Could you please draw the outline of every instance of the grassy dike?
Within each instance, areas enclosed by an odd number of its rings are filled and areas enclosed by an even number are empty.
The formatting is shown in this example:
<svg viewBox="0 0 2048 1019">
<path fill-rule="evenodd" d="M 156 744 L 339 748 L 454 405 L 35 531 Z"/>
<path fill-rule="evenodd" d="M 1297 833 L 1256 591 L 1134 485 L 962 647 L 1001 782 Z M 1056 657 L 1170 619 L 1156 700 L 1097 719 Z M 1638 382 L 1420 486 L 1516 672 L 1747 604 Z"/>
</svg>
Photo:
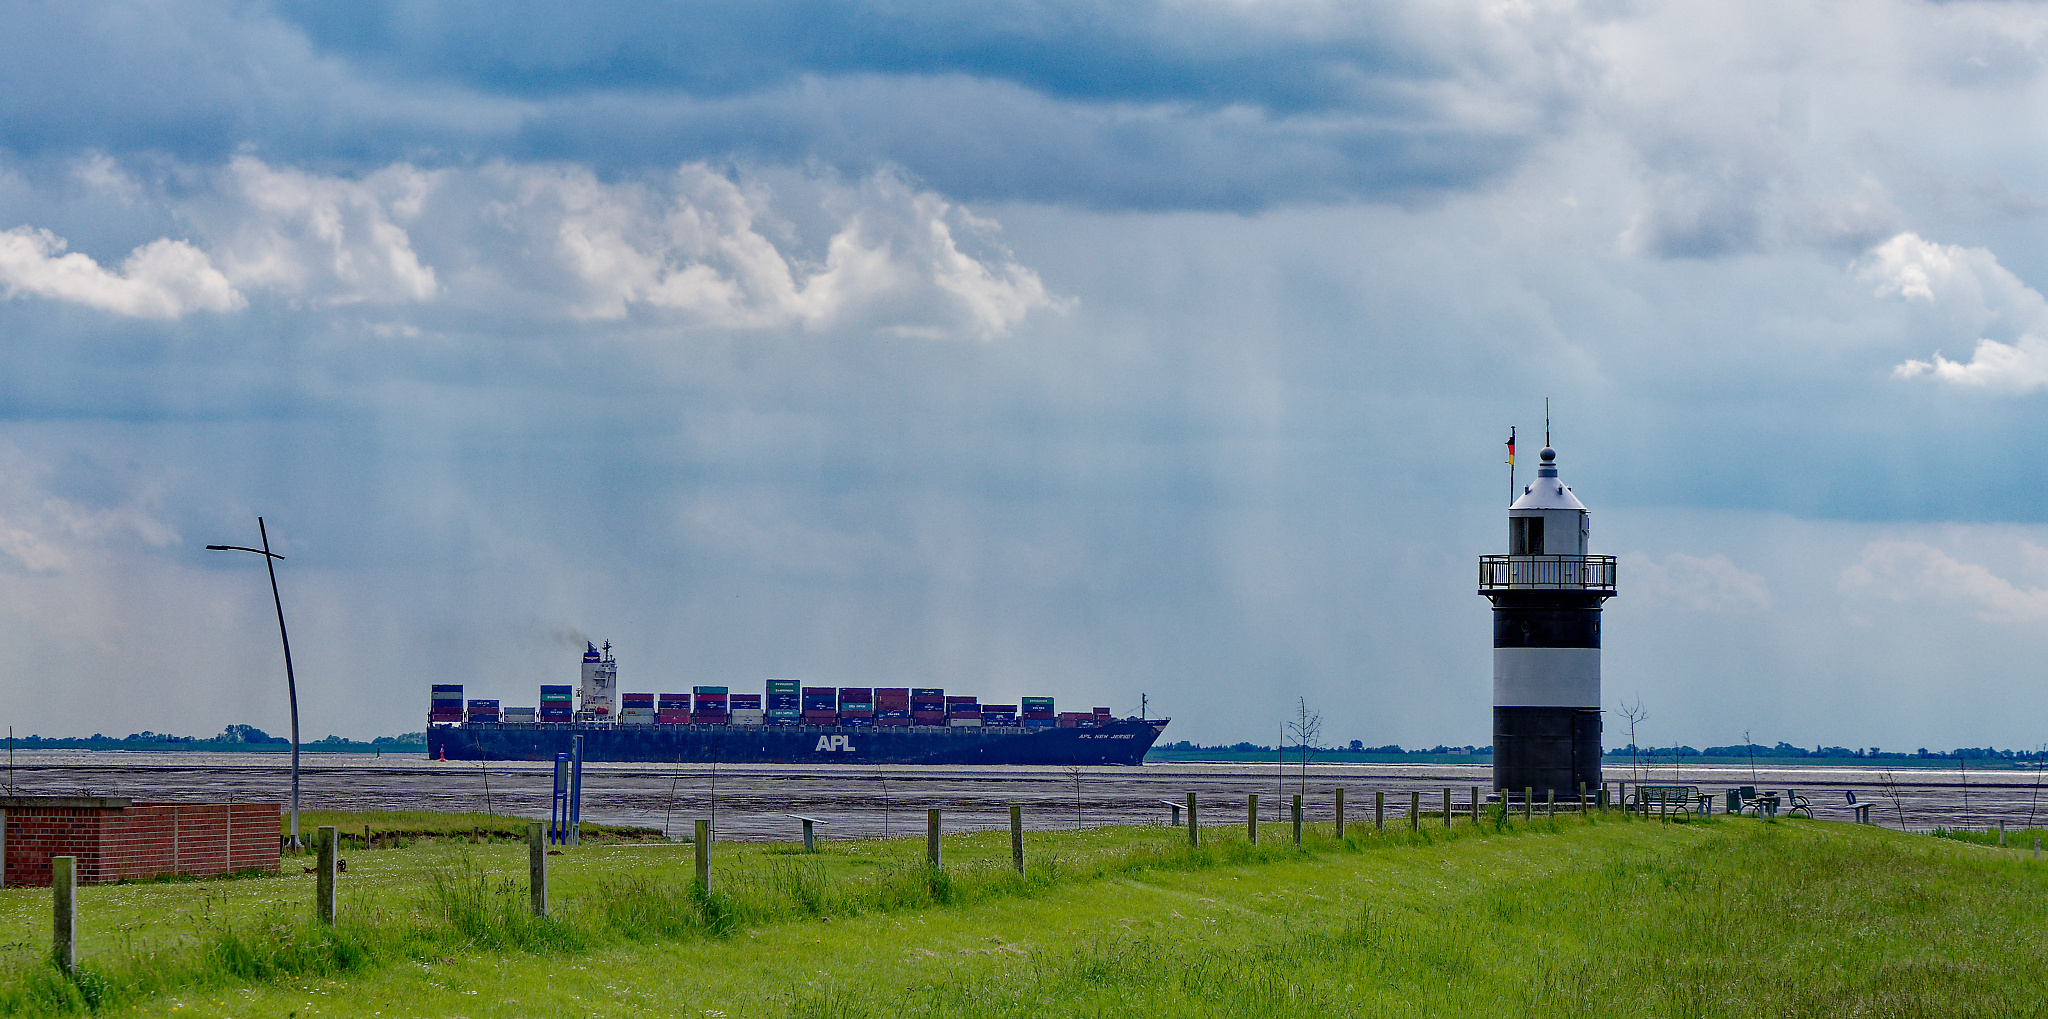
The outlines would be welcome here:
<svg viewBox="0 0 2048 1019">
<path fill-rule="evenodd" d="M 88 887 L 80 892 L 84 977 L 69 984 L 45 964 L 48 892 L 0 891 L 0 1011 L 251 1016 L 798 1016 L 1346 1015 L 2005 1016 L 2042 1014 L 2048 967 L 2048 867 L 2019 852 L 1837 823 L 1727 819 L 1671 825 L 1608 817 L 1370 833 L 1335 842 L 1321 825 L 1297 851 L 1279 824 L 1254 848 L 1238 829 L 1213 828 L 1203 851 L 1190 853 L 1176 830 L 1148 827 L 1029 835 L 1030 876 L 1010 872 L 1006 831 L 948 837 L 943 875 L 921 867 L 922 840 L 831 842 L 809 857 L 782 845 L 720 844 L 710 896 L 690 887 L 690 846 L 597 844 L 552 856 L 555 917 L 538 922 L 525 915 L 525 851 L 514 845 L 423 839 L 406 848 L 350 853 L 340 925 L 330 934 L 310 925 L 311 876 Z"/>
</svg>

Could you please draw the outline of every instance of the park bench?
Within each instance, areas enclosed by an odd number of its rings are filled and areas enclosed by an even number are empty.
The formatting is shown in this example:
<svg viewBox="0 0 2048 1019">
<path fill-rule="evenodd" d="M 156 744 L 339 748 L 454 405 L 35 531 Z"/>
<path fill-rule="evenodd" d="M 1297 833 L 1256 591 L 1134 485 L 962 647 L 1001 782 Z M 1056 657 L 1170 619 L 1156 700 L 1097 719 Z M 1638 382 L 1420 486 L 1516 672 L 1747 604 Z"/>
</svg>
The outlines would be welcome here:
<svg viewBox="0 0 2048 1019">
<path fill-rule="evenodd" d="M 1701 792 L 1696 785 L 1638 785 L 1624 807 L 1642 813 L 1692 813 L 1704 817 L 1710 811 L 1711 797 Z"/>
</svg>

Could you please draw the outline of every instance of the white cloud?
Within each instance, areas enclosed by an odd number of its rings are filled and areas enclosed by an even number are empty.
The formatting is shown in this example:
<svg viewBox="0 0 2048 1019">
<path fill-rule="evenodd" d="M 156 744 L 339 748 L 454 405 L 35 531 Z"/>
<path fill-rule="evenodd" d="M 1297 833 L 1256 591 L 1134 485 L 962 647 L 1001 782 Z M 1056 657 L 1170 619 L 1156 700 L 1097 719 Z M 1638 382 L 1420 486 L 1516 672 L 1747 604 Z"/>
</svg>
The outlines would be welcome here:
<svg viewBox="0 0 2048 1019">
<path fill-rule="evenodd" d="M 643 310 L 704 327 L 738 328 L 863 326 L 919 335 L 973 334 L 987 339 L 1010 331 L 1034 308 L 1058 307 L 1036 274 L 991 242 L 996 226 L 884 172 L 851 187 L 826 180 L 803 182 L 821 192 L 816 209 L 780 209 L 770 187 L 727 177 L 694 163 L 658 184 L 602 182 L 584 168 L 499 165 L 493 173 L 513 193 L 495 206 L 508 231 L 534 246 L 551 249 L 571 288 L 564 310 L 577 317 L 615 320 Z M 818 220 L 830 231 L 816 256 L 805 258 L 803 233 L 784 216 Z M 979 257 L 962 248 L 961 234 L 981 243 Z"/>
<path fill-rule="evenodd" d="M 417 216 L 435 177 L 398 163 L 356 180 L 320 176 L 293 169 L 276 169 L 245 155 L 229 163 L 224 209 L 199 214 L 215 237 L 223 269 L 240 287 L 272 291 L 325 304 L 432 300 L 439 290 L 434 270 L 422 263 L 400 221 Z"/>
<path fill-rule="evenodd" d="M 1905 232 L 1872 249 L 1854 268 L 1858 278 L 1874 285 L 1875 295 L 1924 304 L 1937 311 L 1948 327 L 1978 335 L 1969 361 L 1952 361 L 1937 351 L 1930 359 L 1910 359 L 1894 367 L 1894 377 L 1908 379 L 1929 376 L 1948 383 L 2021 393 L 2048 388 L 2048 342 L 2041 337 L 2048 332 L 2048 300 L 2001 265 L 1990 250 L 1933 243 L 1912 232 Z M 2008 342 L 1982 335 L 1987 331 L 2010 337 Z"/>
<path fill-rule="evenodd" d="M 1632 594 L 1650 604 L 1665 604 L 1706 612 L 1721 612 L 1768 609 L 1772 603 L 1769 588 L 1763 576 L 1740 569 L 1723 553 L 1702 558 L 1675 552 L 1658 561 L 1639 552 L 1622 556 L 1622 564 Z"/>
<path fill-rule="evenodd" d="M 226 312 L 244 307 L 246 300 L 204 252 L 182 240 L 158 239 L 135 249 L 116 271 L 107 269 L 86 254 L 65 251 L 68 242 L 48 231 L 24 226 L 0 232 L 0 282 L 9 297 L 24 294 L 71 302 L 132 317 L 174 319 L 195 311 Z"/>
<path fill-rule="evenodd" d="M 2022 623 L 2048 620 L 2048 587 L 2020 587 L 1979 564 L 1962 561 L 1933 546 L 1913 541 L 1882 539 L 1866 544 L 1857 563 L 1844 570 L 1837 585 L 1842 592 L 1858 598 L 1877 598 L 1901 604 L 1919 600 L 1968 608 L 1988 622 Z M 2022 544 L 2022 558 L 2039 565 L 2048 552 L 2030 543 Z"/>
<path fill-rule="evenodd" d="M 18 569 L 37 574 L 57 574 L 69 571 L 81 555 L 131 535 L 152 547 L 163 548 L 181 540 L 173 528 L 155 517 L 139 499 L 116 505 L 91 506 L 50 494 L 45 483 L 51 468 L 28 457 L 10 443 L 0 442 L 0 563 L 10 559 Z"/>
</svg>

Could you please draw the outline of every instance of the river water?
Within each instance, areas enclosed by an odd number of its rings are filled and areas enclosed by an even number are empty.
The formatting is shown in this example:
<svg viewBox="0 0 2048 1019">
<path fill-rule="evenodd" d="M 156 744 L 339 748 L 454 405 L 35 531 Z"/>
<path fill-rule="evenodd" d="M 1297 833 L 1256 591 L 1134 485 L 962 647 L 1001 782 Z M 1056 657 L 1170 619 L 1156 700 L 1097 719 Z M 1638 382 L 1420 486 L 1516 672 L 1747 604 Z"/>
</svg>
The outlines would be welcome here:
<svg viewBox="0 0 2048 1019">
<path fill-rule="evenodd" d="M 1406 816 L 1411 792 L 1421 792 L 1424 810 L 1438 809 L 1447 786 L 1459 804 L 1469 803 L 1470 787 L 1490 784 L 1490 765 L 1315 764 L 1299 766 L 1179 763 L 1100 768 L 900 766 L 666 765 L 592 763 L 585 766 L 583 816 L 588 821 L 660 828 L 681 837 L 698 817 L 714 817 L 721 838 L 786 839 L 798 837 L 797 814 L 823 819 L 822 838 L 861 838 L 922 832 L 927 808 L 942 808 L 947 830 L 1007 827 L 1009 806 L 1019 804 L 1030 829 L 1167 822 L 1169 801 L 1197 793 L 1206 825 L 1243 822 L 1247 794 L 1258 794 L 1263 821 L 1283 822 L 1292 796 L 1302 792 L 1308 820 L 1333 818 L 1333 789 L 1344 788 L 1351 820 L 1371 819 L 1375 793 L 1384 794 L 1389 824 Z M 1752 769 L 1746 766 L 1686 766 L 1674 778 L 1715 794 L 1736 785 L 1798 792 L 1811 798 L 1821 819 L 1848 820 L 1847 795 L 1878 803 L 1873 819 L 1892 828 L 2023 826 L 2048 822 L 2048 801 L 2035 770 L 1892 769 L 1889 787 L 1882 768 L 1816 765 Z M 417 756 L 305 753 L 300 767 L 304 809 L 485 811 L 541 820 L 548 814 L 552 765 L 541 762 L 435 762 Z M 287 755 L 64 751 L 15 754 L 9 781 L 21 795 L 88 794 L 152 801 L 290 800 Z M 1608 780 L 1674 782 L 1670 767 L 1638 772 L 1609 767 Z"/>
</svg>

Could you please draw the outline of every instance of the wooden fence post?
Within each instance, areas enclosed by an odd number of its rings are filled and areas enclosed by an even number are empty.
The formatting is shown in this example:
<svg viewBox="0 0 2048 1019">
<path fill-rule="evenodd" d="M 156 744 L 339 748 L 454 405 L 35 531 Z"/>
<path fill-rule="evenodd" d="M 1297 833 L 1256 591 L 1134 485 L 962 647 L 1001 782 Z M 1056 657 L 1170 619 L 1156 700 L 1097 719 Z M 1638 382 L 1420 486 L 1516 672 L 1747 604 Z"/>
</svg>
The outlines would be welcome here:
<svg viewBox="0 0 2048 1019">
<path fill-rule="evenodd" d="M 1375 831 L 1384 831 L 1384 791 L 1375 791 Z"/>
<path fill-rule="evenodd" d="M 1412 790 L 1410 807 L 1411 831 L 1420 832 L 1419 790 Z"/>
<path fill-rule="evenodd" d="M 1293 844 L 1298 847 L 1302 844 L 1302 821 L 1303 817 L 1302 804 L 1302 797 L 1299 793 L 1292 796 L 1292 824 Z"/>
<path fill-rule="evenodd" d="M 1197 819 L 1197 794 L 1189 791 L 1186 795 L 1186 805 L 1189 849 L 1199 849 L 1199 829 Z"/>
<path fill-rule="evenodd" d="M 74 972 L 76 964 L 76 943 L 77 929 L 75 856 L 56 856 L 51 858 L 53 905 L 53 948 L 54 960 L 59 969 L 68 975 Z"/>
<path fill-rule="evenodd" d="M 1021 805 L 1011 805 L 1010 810 L 1011 844 L 1014 867 L 1021 876 L 1025 871 L 1023 829 L 1021 815 Z"/>
<path fill-rule="evenodd" d="M 1344 792 L 1343 788 L 1336 788 L 1335 793 L 1336 837 L 1341 841 L 1345 835 L 1345 811 Z"/>
<path fill-rule="evenodd" d="M 1555 791 L 1554 787 L 1546 788 L 1546 810 L 1548 819 L 1555 820 Z"/>
<path fill-rule="evenodd" d="M 317 866 L 317 911 L 319 922 L 327 927 L 335 924 L 336 905 L 336 872 L 337 828 L 333 826 L 320 826 L 317 830 L 318 855 Z"/>
<path fill-rule="evenodd" d="M 1257 810 L 1258 794 L 1248 794 L 1247 827 L 1249 841 L 1255 845 L 1258 837 Z"/>
<path fill-rule="evenodd" d="M 527 825 L 527 839 L 529 850 L 529 881 L 531 910 L 534 916 L 547 916 L 547 862 L 544 824 L 536 822 Z"/>
<path fill-rule="evenodd" d="M 1470 788 L 1471 798 L 1471 820 L 1475 827 L 1480 823 L 1481 815 L 1481 803 L 1479 787 L 1474 786 Z"/>
<path fill-rule="evenodd" d="M 941 853 L 941 814 L 939 808 L 929 808 L 928 813 L 927 852 L 927 865 L 933 869 L 938 869 L 942 866 Z"/>
<path fill-rule="evenodd" d="M 1525 810 L 1525 821 L 1533 821 L 1533 787 L 1525 787 L 1525 798 L 1524 802 Z"/>
<path fill-rule="evenodd" d="M 695 822 L 694 835 L 695 878 L 700 889 L 705 892 L 709 892 L 710 864 L 710 852 L 709 845 L 711 837 L 710 820 L 698 818 Z"/>
<path fill-rule="evenodd" d="M 1453 812 L 1452 805 L 1452 790 L 1446 786 L 1442 791 L 1442 801 L 1444 821 L 1444 825 L 1448 830 L 1452 825 Z"/>
</svg>

